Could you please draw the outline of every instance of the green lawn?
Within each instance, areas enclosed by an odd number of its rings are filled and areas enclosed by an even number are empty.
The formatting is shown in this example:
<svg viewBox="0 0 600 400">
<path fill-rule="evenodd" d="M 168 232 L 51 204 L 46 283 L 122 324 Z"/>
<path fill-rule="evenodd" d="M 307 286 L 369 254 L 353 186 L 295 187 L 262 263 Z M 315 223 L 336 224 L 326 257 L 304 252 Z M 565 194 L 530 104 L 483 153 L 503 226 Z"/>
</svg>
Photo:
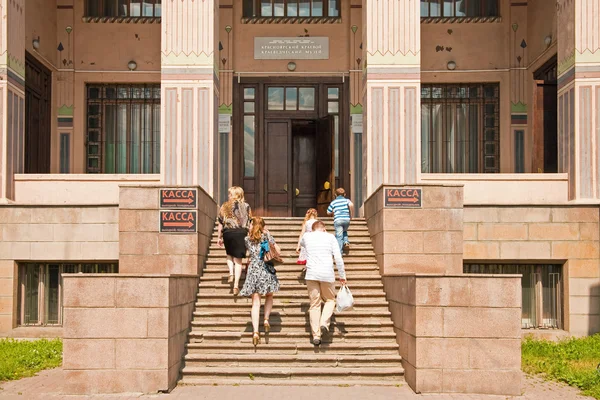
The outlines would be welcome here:
<svg viewBox="0 0 600 400">
<path fill-rule="evenodd" d="M 62 343 L 61 339 L 49 340 L 44 339 L 32 341 L 18 341 L 11 339 L 0 339 L 0 381 L 13 380 L 35 375 L 39 371 L 44 369 L 53 368 L 60 366 L 62 362 Z"/>
<path fill-rule="evenodd" d="M 600 400 L 600 333 L 590 337 L 580 338 L 574 338 L 557 342 L 534 340 L 529 338 L 524 341 L 522 347 L 522 368 L 526 373 L 537 374 L 542 374 L 548 379 L 559 381 L 581 389 L 582 393 Z"/>
</svg>

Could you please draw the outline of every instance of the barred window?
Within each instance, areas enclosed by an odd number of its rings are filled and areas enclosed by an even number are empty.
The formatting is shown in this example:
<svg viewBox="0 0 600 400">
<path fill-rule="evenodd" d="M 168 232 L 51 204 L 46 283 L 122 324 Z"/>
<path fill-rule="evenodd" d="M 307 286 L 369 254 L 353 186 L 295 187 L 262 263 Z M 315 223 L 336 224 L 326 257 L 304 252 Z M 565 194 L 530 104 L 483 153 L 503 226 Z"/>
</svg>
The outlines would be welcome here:
<svg viewBox="0 0 600 400">
<path fill-rule="evenodd" d="M 498 0 L 421 0 L 421 17 L 438 17 L 442 18 L 457 17 L 499 17 Z"/>
<path fill-rule="evenodd" d="M 243 5 L 243 18 L 270 17 L 306 18 L 315 17 L 321 17 L 340 18 L 340 0 L 244 0 Z"/>
<path fill-rule="evenodd" d="M 23 326 L 31 325 L 38 326 L 62 325 L 63 273 L 118 273 L 118 263 L 85 263 L 81 264 L 69 263 L 25 263 L 19 264 L 18 287 L 18 325 Z"/>
<path fill-rule="evenodd" d="M 132 174 L 159 173 L 160 161 L 160 85 L 156 84 L 134 85 L 87 85 L 87 173 L 119 174 L 124 173 Z"/>
<path fill-rule="evenodd" d="M 518 274 L 522 275 L 521 281 L 522 291 L 522 329 L 540 328 L 563 329 L 562 265 L 495 264 L 464 264 L 463 269 L 464 273 L 475 274 L 479 273 L 486 274 Z"/>
<path fill-rule="evenodd" d="M 161 17 L 161 0 L 85 0 L 85 17 L 118 17 L 149 18 L 157 18 Z"/>
<path fill-rule="evenodd" d="M 421 152 L 423 173 L 498 173 L 500 168 L 499 139 L 499 86 L 496 82 L 488 84 L 423 84 L 421 91 Z"/>
</svg>

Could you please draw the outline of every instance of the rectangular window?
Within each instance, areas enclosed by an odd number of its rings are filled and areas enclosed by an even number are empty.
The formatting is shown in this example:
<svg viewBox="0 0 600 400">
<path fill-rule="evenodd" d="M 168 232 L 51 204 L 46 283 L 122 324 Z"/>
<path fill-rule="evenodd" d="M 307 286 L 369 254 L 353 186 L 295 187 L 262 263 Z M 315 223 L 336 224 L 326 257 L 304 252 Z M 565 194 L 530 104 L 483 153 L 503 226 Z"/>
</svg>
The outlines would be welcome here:
<svg viewBox="0 0 600 400">
<path fill-rule="evenodd" d="M 70 133 L 60 133 L 60 173 L 62 174 L 69 173 L 70 169 Z"/>
<path fill-rule="evenodd" d="M 499 13 L 498 0 L 420 0 L 420 7 L 421 17 L 429 17 L 452 18 L 456 17 L 463 18 L 490 17 L 498 17 Z"/>
<path fill-rule="evenodd" d="M 255 177 L 255 146 L 256 116 L 256 87 L 247 87 L 243 89 L 244 103 L 243 127 L 244 131 L 243 139 L 244 169 L 244 177 Z M 283 99 L 281 103 L 283 108 Z"/>
<path fill-rule="evenodd" d="M 243 14 L 244 18 L 288 18 L 292 17 L 309 18 L 321 17 L 336 18 L 340 18 L 340 4 L 341 0 L 243 0 Z"/>
<path fill-rule="evenodd" d="M 524 167 L 524 130 L 517 130 L 514 132 L 515 138 L 515 173 L 524 173 L 525 168 Z"/>
<path fill-rule="evenodd" d="M 421 117 L 422 173 L 499 173 L 499 86 L 496 82 L 487 84 L 423 84 L 421 92 Z"/>
<path fill-rule="evenodd" d="M 336 186 L 340 183 L 338 182 L 340 174 L 340 163 L 339 159 L 340 151 L 340 137 L 339 133 L 340 127 L 340 120 L 339 116 L 340 110 L 339 95 L 340 87 L 328 87 L 327 90 L 328 104 L 328 114 L 334 116 L 334 157 L 335 164 L 334 166 L 336 182 Z"/>
<path fill-rule="evenodd" d="M 463 268 L 464 273 L 477 274 L 522 274 L 522 329 L 541 328 L 562 329 L 563 298 L 562 291 L 562 265 L 501 264 L 465 264 Z"/>
<path fill-rule="evenodd" d="M 53 263 L 24 263 L 19 265 L 18 310 L 18 326 L 53 326 L 62 325 L 62 281 L 62 273 L 118 273 L 118 263 L 71 264 Z"/>
<path fill-rule="evenodd" d="M 126 17 L 135 18 L 157 18 L 161 17 L 161 0 L 85 0 L 85 17 L 95 17 L 122 18 Z"/>
<path fill-rule="evenodd" d="M 159 173 L 160 161 L 160 85 L 154 84 L 136 85 L 117 84 L 113 85 L 87 85 L 87 173 L 134 174 Z"/>
</svg>

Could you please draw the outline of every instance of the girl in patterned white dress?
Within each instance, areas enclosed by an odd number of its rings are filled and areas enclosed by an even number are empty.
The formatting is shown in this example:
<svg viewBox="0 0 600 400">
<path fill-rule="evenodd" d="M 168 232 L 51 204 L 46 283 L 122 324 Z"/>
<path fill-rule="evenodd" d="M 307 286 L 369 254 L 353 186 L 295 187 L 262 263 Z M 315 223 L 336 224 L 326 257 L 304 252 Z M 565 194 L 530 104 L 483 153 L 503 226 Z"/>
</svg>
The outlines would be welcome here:
<svg viewBox="0 0 600 400">
<path fill-rule="evenodd" d="M 273 294 L 279 290 L 279 282 L 274 268 L 268 264 L 264 262 L 264 255 L 261 251 L 263 242 L 268 242 L 270 246 L 276 246 L 275 240 L 271 234 L 265 228 L 265 223 L 263 219 L 259 217 L 254 217 L 251 221 L 251 225 L 248 235 L 245 240 L 246 247 L 249 253 L 249 264 L 245 282 L 240 294 L 244 296 L 252 298 L 252 305 L 251 316 L 253 328 L 253 343 L 256 347 L 260 341 L 259 330 L 259 320 L 261 296 L 265 296 L 264 313 L 264 329 L 267 334 L 270 330 L 269 318 L 273 303 Z"/>
<path fill-rule="evenodd" d="M 318 213 L 316 209 L 312 208 L 307 210 L 304 221 L 302 226 L 302 230 L 299 236 L 298 244 L 297 245 L 296 252 L 300 254 L 296 264 L 302 265 L 306 265 L 306 252 L 304 247 L 300 245 L 302 238 L 305 233 L 312 232 L 312 227 L 313 223 L 317 221 Z M 304 267 L 303 272 L 306 271 Z"/>
</svg>

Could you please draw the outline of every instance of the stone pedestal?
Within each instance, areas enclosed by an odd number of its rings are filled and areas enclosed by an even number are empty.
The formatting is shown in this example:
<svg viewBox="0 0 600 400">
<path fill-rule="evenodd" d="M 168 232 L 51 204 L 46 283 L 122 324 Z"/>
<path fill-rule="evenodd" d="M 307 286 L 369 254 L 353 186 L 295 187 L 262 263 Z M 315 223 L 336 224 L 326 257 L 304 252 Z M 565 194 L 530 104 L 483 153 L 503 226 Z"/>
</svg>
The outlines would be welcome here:
<svg viewBox="0 0 600 400">
<path fill-rule="evenodd" d="M 366 200 L 364 209 L 375 252 L 382 275 L 402 273 L 421 273 L 454 274 L 463 273 L 463 185 L 382 185 L 373 195 Z M 386 191 L 397 189 L 421 189 L 421 207 L 385 207 Z"/>
<path fill-rule="evenodd" d="M 196 187 L 198 195 L 197 206 L 193 211 L 197 211 L 197 233 L 159 233 L 160 218 L 159 193 L 161 187 L 151 186 L 122 186 L 120 190 L 119 211 L 119 273 L 156 274 L 183 274 L 198 275 L 207 254 L 215 224 L 217 206 L 215 202 L 202 188 Z"/>
<path fill-rule="evenodd" d="M 521 275 L 467 275 L 449 276 L 410 274 L 384 277 L 385 288 L 403 361 L 406 381 L 416 393 L 467 393 L 517 396 L 521 394 Z"/>
</svg>

